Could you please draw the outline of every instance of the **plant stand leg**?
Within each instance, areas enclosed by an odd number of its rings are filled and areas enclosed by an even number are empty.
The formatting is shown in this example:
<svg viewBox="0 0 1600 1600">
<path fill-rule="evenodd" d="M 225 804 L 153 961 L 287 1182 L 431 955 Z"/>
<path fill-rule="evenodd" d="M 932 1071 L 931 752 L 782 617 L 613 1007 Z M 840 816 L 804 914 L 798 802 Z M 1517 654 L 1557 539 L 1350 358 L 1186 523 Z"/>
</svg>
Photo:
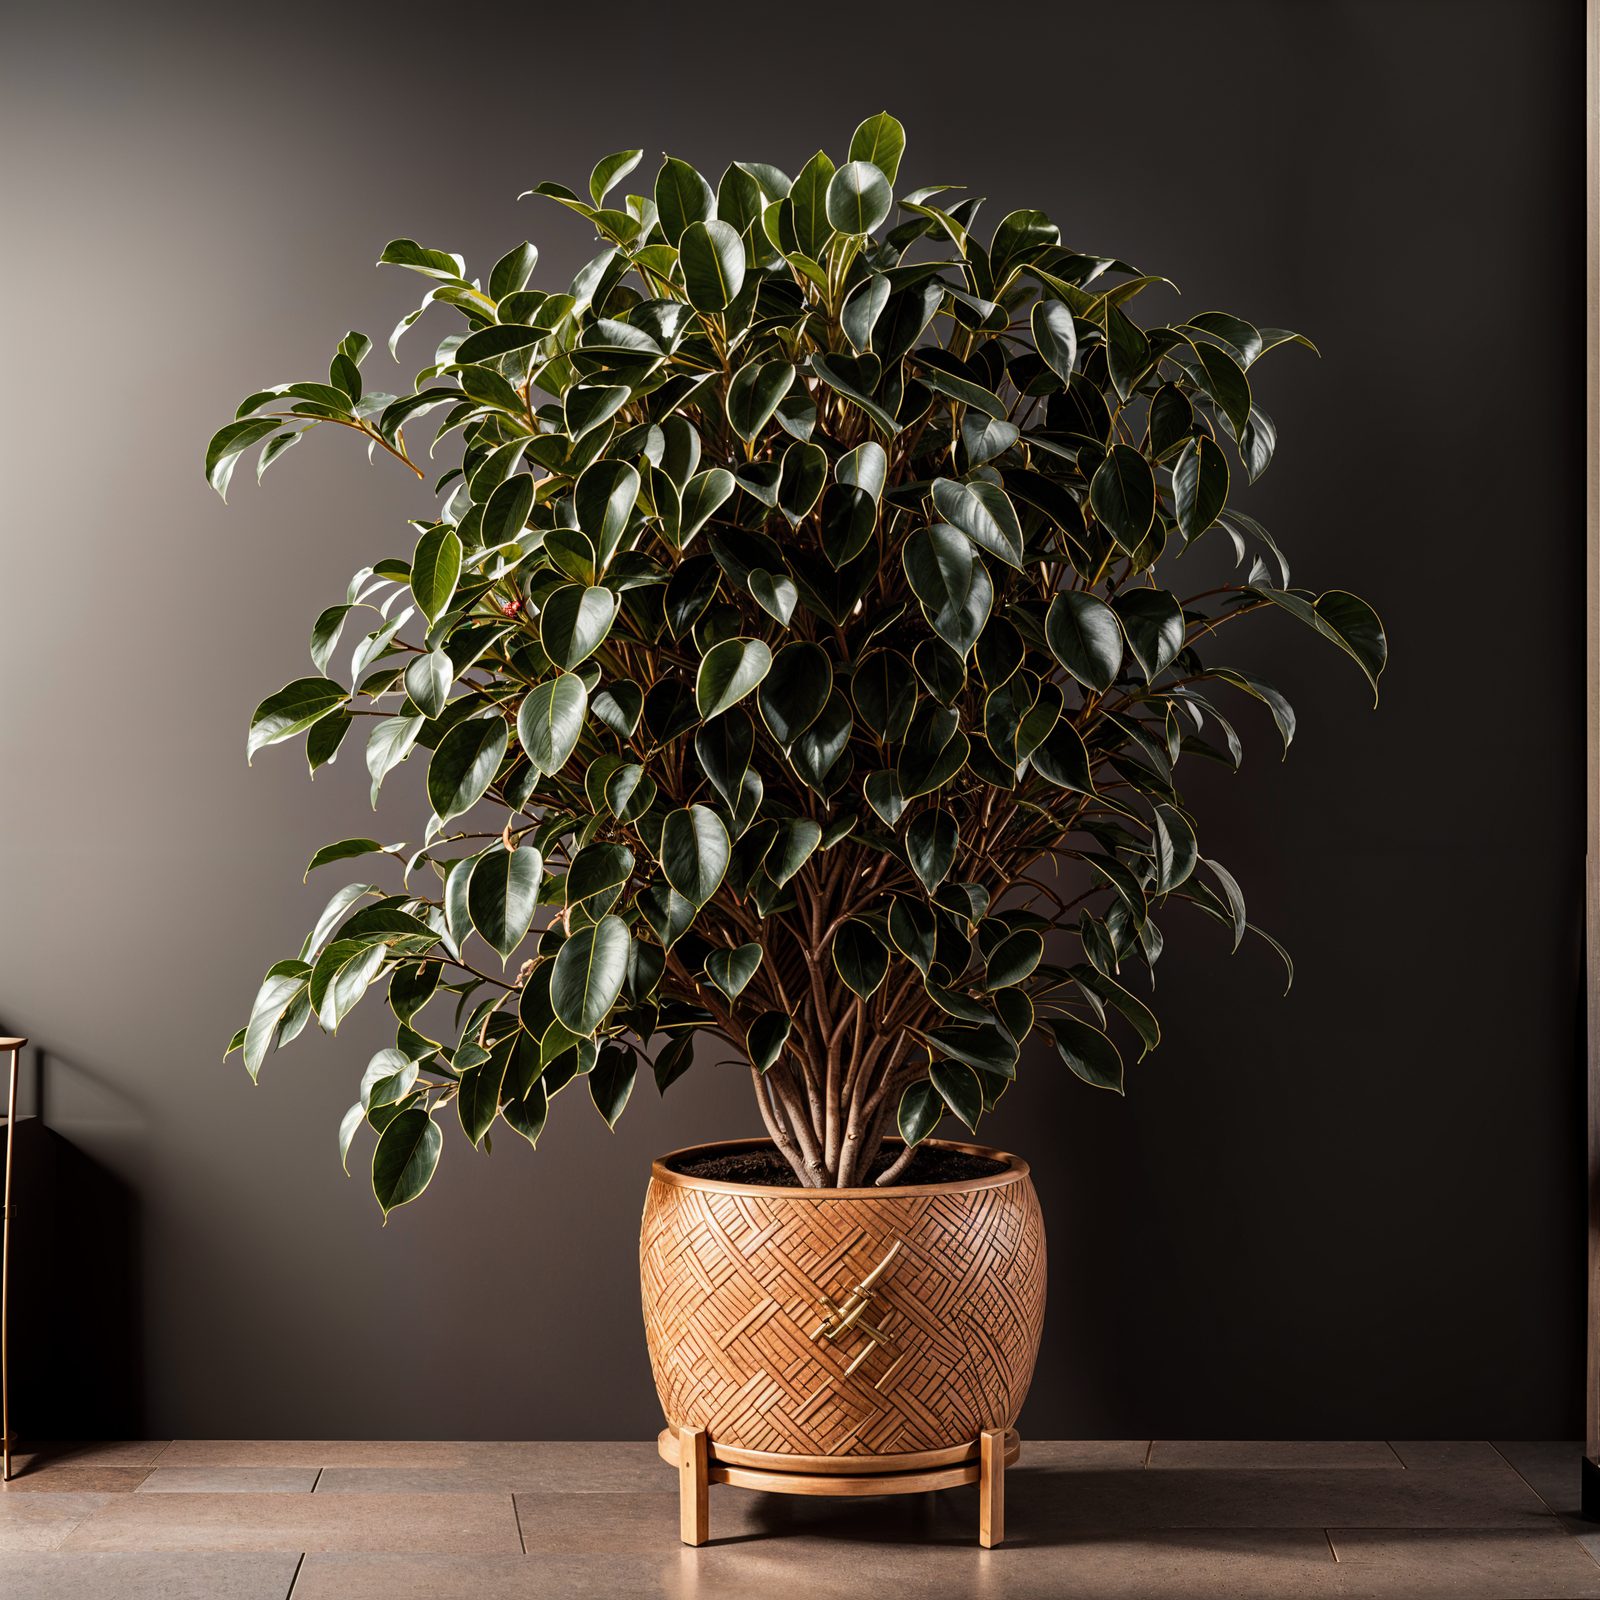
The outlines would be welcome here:
<svg viewBox="0 0 1600 1600">
<path fill-rule="evenodd" d="M 678 1430 L 680 1492 L 680 1536 L 684 1544 L 697 1547 L 705 1545 L 709 1538 L 709 1454 L 706 1430 L 701 1427 L 680 1426 Z"/>
<path fill-rule="evenodd" d="M 984 1548 L 992 1548 L 1004 1543 L 1004 1486 L 1006 1431 L 1002 1429 L 984 1429 L 980 1438 L 979 1523 L 979 1544 Z"/>
</svg>

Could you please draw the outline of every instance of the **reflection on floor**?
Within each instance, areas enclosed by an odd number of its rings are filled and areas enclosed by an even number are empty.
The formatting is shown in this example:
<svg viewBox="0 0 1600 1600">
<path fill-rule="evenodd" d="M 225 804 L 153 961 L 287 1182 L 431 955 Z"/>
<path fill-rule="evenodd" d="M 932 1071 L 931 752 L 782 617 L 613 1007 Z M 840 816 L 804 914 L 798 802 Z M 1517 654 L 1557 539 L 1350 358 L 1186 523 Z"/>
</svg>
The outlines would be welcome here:
<svg viewBox="0 0 1600 1600">
<path fill-rule="evenodd" d="M 1577 1520 L 1581 1444 L 1535 1442 L 1024 1442 L 1021 1462 L 1006 1475 L 1006 1545 L 988 1552 L 976 1547 L 976 1489 L 850 1500 L 791 1498 L 713 1486 L 710 1546 L 693 1551 L 679 1544 L 675 1475 L 650 1444 L 178 1441 L 26 1446 L 0 1502 L 0 1590 L 11 1600 L 478 1600 L 580 1596 L 738 1597 L 804 1593 L 811 1600 L 901 1594 L 928 1600 L 1055 1600 L 1059 1597 L 1271 1597 L 1600 1598 L 1600 1526 Z"/>
</svg>

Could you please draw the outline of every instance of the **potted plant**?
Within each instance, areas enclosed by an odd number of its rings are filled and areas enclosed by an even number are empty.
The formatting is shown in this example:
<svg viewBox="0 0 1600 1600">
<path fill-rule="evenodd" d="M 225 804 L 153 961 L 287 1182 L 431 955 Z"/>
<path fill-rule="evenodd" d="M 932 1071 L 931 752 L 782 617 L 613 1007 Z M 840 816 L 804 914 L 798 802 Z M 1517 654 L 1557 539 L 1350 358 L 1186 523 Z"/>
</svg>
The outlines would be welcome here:
<svg viewBox="0 0 1600 1600">
<path fill-rule="evenodd" d="M 365 336 L 340 341 L 327 378 L 254 392 L 210 442 L 205 471 L 222 493 L 242 452 L 261 444 L 258 475 L 314 427 L 342 426 L 424 478 L 417 431 L 460 445 L 409 555 L 375 560 L 312 627 L 314 669 L 257 707 L 248 752 L 303 735 L 311 770 L 333 760 L 361 717 L 374 803 L 386 775 L 424 750 L 431 812 L 415 845 L 347 838 L 318 851 L 309 866 L 388 855 L 390 882 L 341 887 L 294 958 L 274 965 L 233 1045 L 251 1073 L 313 1020 L 330 1033 L 373 984 L 386 983 L 398 1037 L 370 1061 L 339 1136 L 343 1157 L 363 1124 L 376 1133 L 372 1183 L 385 1214 L 428 1186 L 449 1119 L 486 1150 L 499 1123 L 536 1144 L 551 1096 L 579 1079 L 613 1126 L 645 1065 L 662 1093 L 690 1067 L 700 1034 L 747 1062 L 765 1138 L 657 1162 L 641 1240 L 647 1323 L 669 1433 L 703 1439 L 726 1468 L 945 1468 L 1015 1421 L 1037 1350 L 1044 1286 L 1043 1234 L 1025 1163 L 932 1135 L 946 1114 L 975 1131 L 1038 1032 L 1087 1085 L 1122 1092 L 1124 1067 L 1113 1024 L 1152 1049 L 1159 1026 L 1129 980 L 1163 952 L 1155 917 L 1179 900 L 1222 923 L 1236 947 L 1250 926 L 1236 879 L 1198 849 L 1198 826 L 1174 784 L 1183 757 L 1238 766 L 1241 745 L 1219 702 L 1235 691 L 1266 704 L 1287 746 L 1295 717 L 1276 689 L 1216 656 L 1223 630 L 1252 610 L 1285 609 L 1346 652 L 1375 687 L 1386 653 L 1377 615 L 1350 593 L 1296 590 L 1274 537 L 1229 499 L 1270 464 L 1277 430 L 1253 395 L 1254 362 L 1299 335 L 1210 311 L 1176 325 L 1139 327 L 1129 308 L 1158 278 L 1067 247 L 1042 211 L 1013 211 L 980 244 L 977 200 L 919 188 L 896 196 L 904 132 L 884 113 L 858 127 L 840 167 L 819 151 L 793 179 L 765 163 L 734 162 L 716 184 L 669 157 L 648 194 L 610 200 L 642 153 L 613 154 L 595 166 L 586 199 L 551 182 L 536 189 L 590 222 L 604 247 L 564 290 L 530 288 L 538 252 L 518 244 L 480 281 L 458 256 L 398 239 L 381 256 L 430 280 L 390 347 L 435 303 L 464 318 L 402 395 L 364 388 Z M 1255 558 L 1238 580 L 1183 599 L 1158 582 L 1205 534 Z M 353 633 L 348 672 L 334 673 L 334 650 Z"/>
</svg>

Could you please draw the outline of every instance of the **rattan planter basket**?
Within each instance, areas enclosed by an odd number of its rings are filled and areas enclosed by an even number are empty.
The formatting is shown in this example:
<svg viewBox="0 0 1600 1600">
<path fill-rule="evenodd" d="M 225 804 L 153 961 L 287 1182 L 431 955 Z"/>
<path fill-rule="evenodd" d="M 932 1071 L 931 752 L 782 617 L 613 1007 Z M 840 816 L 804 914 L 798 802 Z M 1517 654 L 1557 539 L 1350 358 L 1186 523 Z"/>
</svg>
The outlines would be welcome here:
<svg viewBox="0 0 1600 1600">
<path fill-rule="evenodd" d="M 712 1461 L 728 1466 L 838 1475 L 912 1471 L 977 1460 L 980 1434 L 1012 1428 L 1026 1396 L 1038 1351 L 1045 1303 L 1046 1253 L 1040 1209 L 1026 1163 L 1004 1152 L 966 1144 L 939 1144 L 1005 1162 L 1007 1170 L 989 1177 L 918 1187 L 817 1190 L 766 1187 L 696 1178 L 670 1169 L 684 1159 L 763 1144 L 749 1139 L 677 1152 L 654 1163 L 641 1229 L 642 1298 L 651 1363 L 667 1424 L 662 1451 L 681 1428 L 704 1429 Z"/>
</svg>

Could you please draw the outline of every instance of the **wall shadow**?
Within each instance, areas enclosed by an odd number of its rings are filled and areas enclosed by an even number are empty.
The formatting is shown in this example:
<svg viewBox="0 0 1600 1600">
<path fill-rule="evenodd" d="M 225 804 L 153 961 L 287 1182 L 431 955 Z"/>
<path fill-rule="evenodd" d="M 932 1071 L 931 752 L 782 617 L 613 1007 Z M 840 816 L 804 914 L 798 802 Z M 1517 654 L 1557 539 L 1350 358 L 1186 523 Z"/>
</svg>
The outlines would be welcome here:
<svg viewBox="0 0 1600 1600">
<path fill-rule="evenodd" d="M 9 1340 L 10 1420 L 20 1439 L 136 1439 L 143 1436 L 145 1420 L 139 1201 L 132 1188 L 34 1115 L 18 1118 L 13 1152 Z"/>
</svg>

